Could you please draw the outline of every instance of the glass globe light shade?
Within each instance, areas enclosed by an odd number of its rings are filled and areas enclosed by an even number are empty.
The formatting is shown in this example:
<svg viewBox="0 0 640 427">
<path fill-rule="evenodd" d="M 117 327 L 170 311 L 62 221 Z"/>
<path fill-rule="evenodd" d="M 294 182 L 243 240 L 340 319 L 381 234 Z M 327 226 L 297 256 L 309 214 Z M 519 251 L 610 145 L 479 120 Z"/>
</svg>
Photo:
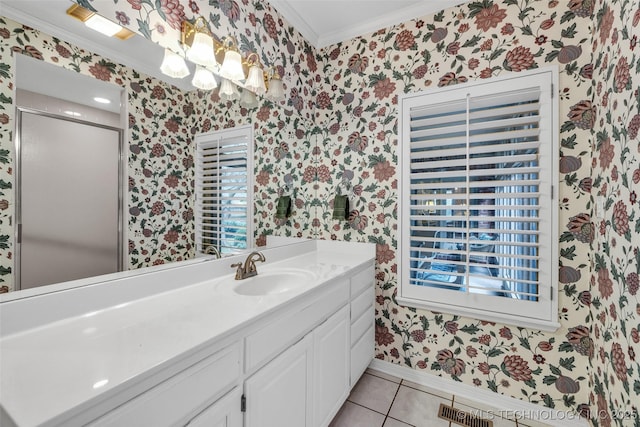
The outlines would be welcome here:
<svg viewBox="0 0 640 427">
<path fill-rule="evenodd" d="M 165 47 L 165 52 L 163 61 L 160 67 L 161 72 L 166 75 L 170 77 L 177 78 L 183 78 L 187 76 L 190 72 L 185 61 L 182 57 L 171 50 Z"/>
</svg>

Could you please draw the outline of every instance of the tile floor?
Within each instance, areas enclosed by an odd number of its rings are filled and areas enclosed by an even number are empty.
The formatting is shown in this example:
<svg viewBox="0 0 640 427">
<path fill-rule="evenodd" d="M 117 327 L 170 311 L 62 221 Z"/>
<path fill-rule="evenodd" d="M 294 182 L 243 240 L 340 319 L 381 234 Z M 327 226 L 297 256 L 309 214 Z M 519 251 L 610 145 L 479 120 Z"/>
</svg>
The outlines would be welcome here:
<svg viewBox="0 0 640 427">
<path fill-rule="evenodd" d="M 376 371 L 369 368 L 353 389 L 347 400 L 331 423 L 329 427 L 452 427 L 459 426 L 437 417 L 440 403 L 479 415 L 479 411 L 484 411 L 485 418 L 492 419 L 494 427 L 541 426 L 547 425 L 527 420 L 525 425 L 522 421 L 500 418 L 497 409 L 482 406 L 467 399 L 452 395 Z"/>
</svg>

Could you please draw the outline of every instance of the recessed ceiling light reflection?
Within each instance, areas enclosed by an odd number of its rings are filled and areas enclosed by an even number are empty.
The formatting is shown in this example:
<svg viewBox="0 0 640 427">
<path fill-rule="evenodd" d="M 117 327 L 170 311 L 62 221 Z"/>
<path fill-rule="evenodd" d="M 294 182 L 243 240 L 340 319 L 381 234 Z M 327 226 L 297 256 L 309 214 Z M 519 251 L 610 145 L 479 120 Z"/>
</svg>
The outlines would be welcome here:
<svg viewBox="0 0 640 427">
<path fill-rule="evenodd" d="M 98 389 L 106 385 L 109 381 L 108 379 L 102 379 L 104 380 L 97 381 L 97 382 L 93 384 L 93 389 Z"/>
<path fill-rule="evenodd" d="M 121 26 L 99 15 L 95 14 L 85 21 L 86 26 L 107 36 L 111 37 L 118 33 L 122 28 Z"/>
<path fill-rule="evenodd" d="M 103 104 L 110 104 L 111 102 L 110 100 L 105 98 L 99 97 L 93 97 L 94 101 Z"/>
<path fill-rule="evenodd" d="M 80 117 L 82 115 L 81 113 L 69 110 L 65 110 L 64 113 L 73 117 Z"/>
</svg>

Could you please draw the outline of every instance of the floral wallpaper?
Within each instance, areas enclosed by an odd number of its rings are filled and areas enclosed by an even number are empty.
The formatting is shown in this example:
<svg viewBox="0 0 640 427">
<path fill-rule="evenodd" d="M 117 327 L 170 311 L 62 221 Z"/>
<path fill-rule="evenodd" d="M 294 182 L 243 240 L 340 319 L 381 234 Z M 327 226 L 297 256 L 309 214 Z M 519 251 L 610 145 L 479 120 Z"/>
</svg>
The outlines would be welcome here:
<svg viewBox="0 0 640 427">
<path fill-rule="evenodd" d="M 321 237 L 377 243 L 376 353 L 374 357 L 549 407 L 587 414 L 589 407 L 589 381 L 587 370 L 593 349 L 590 326 L 589 246 L 595 234 L 590 211 L 590 142 L 595 110 L 589 94 L 593 71 L 590 49 L 592 10 L 586 1 L 483 0 L 472 2 L 325 48 L 316 58 L 326 73 L 316 91 L 316 120 L 321 130 L 319 167 L 329 172 L 318 177 L 319 223 Z M 407 93 L 552 65 L 560 69 L 560 222 L 560 269 L 559 300 L 561 329 L 551 333 L 404 307 L 395 302 L 397 287 L 397 218 L 398 96 Z M 331 221 L 328 199 L 339 185 L 350 188 L 352 209 L 347 223 Z"/>
<path fill-rule="evenodd" d="M 234 34 L 244 52 L 257 51 L 265 64 L 281 67 L 287 89 L 286 109 L 266 101 L 252 111 L 219 100 L 216 93 L 183 93 L 96 56 L 63 57 L 57 50 L 58 44 L 75 53 L 72 46 L 11 23 L 0 29 L 3 53 L 17 49 L 25 54 L 39 53 L 46 59 L 94 76 L 90 69 L 106 71 L 135 96 L 130 123 L 131 252 L 132 266 L 189 256 L 193 214 L 188 201 L 174 214 L 168 201 L 191 192 L 193 159 L 190 139 L 195 133 L 251 123 L 256 135 L 254 215 L 258 244 L 269 234 L 371 242 L 377 243 L 376 358 L 556 409 L 574 411 L 591 418 L 594 425 L 629 425 L 616 410 L 632 408 L 640 393 L 640 368 L 636 359 L 640 313 L 637 291 L 640 260 L 637 251 L 640 222 L 636 200 L 639 163 L 638 37 L 639 5 L 634 0 L 477 0 L 316 51 L 265 2 L 242 0 L 161 0 L 101 2 L 100 12 L 163 46 L 172 45 L 180 19 L 204 15 L 215 34 Z M 396 303 L 398 97 L 404 93 L 486 78 L 551 65 L 560 70 L 560 117 L 560 225 L 559 318 L 563 327 L 552 333 L 403 307 Z M 0 185 L 2 213 L 11 211 L 11 108 L 0 111 L 2 144 Z M 293 193 L 294 213 L 287 221 L 277 222 L 272 215 L 278 194 Z M 350 195 L 350 210 L 347 221 L 332 220 L 332 200 L 337 193 Z M 0 107 L 11 105 L 11 66 L 0 65 Z M 43 43 L 25 42 L 24 31 Z M 92 0 L 78 0 L 89 7 Z"/>
<path fill-rule="evenodd" d="M 188 133 L 192 116 L 192 106 L 187 95 L 173 87 L 147 77 L 137 76 L 126 83 L 129 100 L 128 169 L 128 240 L 129 268 L 137 268 L 192 258 L 194 254 L 193 245 L 193 151 L 191 138 Z"/>
<path fill-rule="evenodd" d="M 594 62 L 593 101 L 596 108 L 592 158 L 592 199 L 595 228 L 592 246 L 593 254 L 590 282 L 593 299 L 592 303 L 590 331 L 594 344 L 589 397 L 595 417 L 602 426 L 617 425 L 640 425 L 640 359 L 640 296 L 639 292 L 640 255 L 638 251 L 640 239 L 640 209 L 638 202 L 640 175 L 640 53 L 640 5 L 637 1 L 619 0 L 598 1 L 595 12 L 596 26 L 592 43 Z"/>
<path fill-rule="evenodd" d="M 199 118 L 191 130 L 192 134 L 208 132 L 252 123 L 255 141 L 254 152 L 254 233 L 257 245 L 264 246 L 268 235 L 274 235 L 307 238 L 314 237 L 312 224 L 315 217 L 315 190 L 312 186 L 304 185 L 304 178 L 317 159 L 316 141 L 317 129 L 312 121 L 303 118 L 292 110 L 265 100 L 256 108 L 247 109 L 234 102 L 221 102 L 217 92 L 205 92 L 199 91 L 193 94 L 197 102 L 194 115 Z M 291 215 L 286 219 L 275 219 L 277 199 L 283 195 L 290 195 L 292 200 Z"/>
</svg>

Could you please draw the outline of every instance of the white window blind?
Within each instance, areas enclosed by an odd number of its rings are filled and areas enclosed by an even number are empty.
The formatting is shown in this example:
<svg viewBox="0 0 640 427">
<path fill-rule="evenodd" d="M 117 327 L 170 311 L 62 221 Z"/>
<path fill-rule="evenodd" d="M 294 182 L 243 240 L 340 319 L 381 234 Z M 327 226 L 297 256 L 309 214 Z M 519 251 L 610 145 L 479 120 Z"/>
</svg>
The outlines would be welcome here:
<svg viewBox="0 0 640 427">
<path fill-rule="evenodd" d="M 253 136 L 251 126 L 235 128 L 196 136 L 196 166 L 195 193 L 196 201 L 195 218 L 196 252 L 201 255 L 210 246 L 214 246 L 223 254 L 233 253 L 247 248 L 253 235 L 252 219 L 253 203 L 252 199 L 253 153 Z"/>
<path fill-rule="evenodd" d="M 557 328 L 556 276 L 558 267 L 557 236 L 557 200 L 552 193 L 557 181 L 557 101 L 553 96 L 553 83 L 558 71 L 548 69 L 404 96 L 401 103 L 401 222 L 399 238 L 401 252 L 399 301 L 404 304 L 492 320 L 548 329 Z"/>
</svg>

